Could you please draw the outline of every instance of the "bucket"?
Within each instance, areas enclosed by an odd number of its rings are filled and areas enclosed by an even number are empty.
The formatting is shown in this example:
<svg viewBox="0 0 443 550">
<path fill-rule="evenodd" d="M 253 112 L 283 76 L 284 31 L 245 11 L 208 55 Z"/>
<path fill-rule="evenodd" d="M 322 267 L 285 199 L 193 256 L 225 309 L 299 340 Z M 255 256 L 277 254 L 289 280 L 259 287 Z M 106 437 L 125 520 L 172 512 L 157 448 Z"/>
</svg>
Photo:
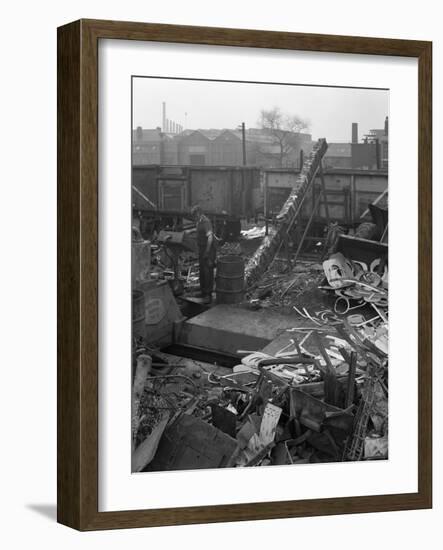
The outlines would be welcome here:
<svg viewBox="0 0 443 550">
<path fill-rule="evenodd" d="M 140 337 L 146 338 L 145 308 L 145 299 L 144 292 L 137 290 L 132 290 L 132 336 L 136 339 Z"/>
<path fill-rule="evenodd" d="M 244 290 L 244 275 L 245 271 L 243 258 L 235 255 L 226 255 L 217 259 L 216 288 L 216 293 L 217 303 L 222 304 L 234 304 L 239 303 L 243 300 Z"/>
</svg>

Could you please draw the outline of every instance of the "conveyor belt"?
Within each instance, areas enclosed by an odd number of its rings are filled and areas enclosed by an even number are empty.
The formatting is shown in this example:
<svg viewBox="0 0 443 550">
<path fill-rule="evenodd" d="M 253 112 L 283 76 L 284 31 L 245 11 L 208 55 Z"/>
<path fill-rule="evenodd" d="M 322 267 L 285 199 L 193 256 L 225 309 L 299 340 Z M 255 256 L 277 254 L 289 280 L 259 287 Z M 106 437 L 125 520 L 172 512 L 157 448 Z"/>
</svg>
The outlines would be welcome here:
<svg viewBox="0 0 443 550">
<path fill-rule="evenodd" d="M 245 269 L 245 279 L 247 288 L 259 281 L 271 264 L 275 256 L 280 248 L 284 238 L 296 223 L 301 212 L 302 206 L 308 190 L 315 178 L 320 166 L 321 160 L 326 152 L 328 146 L 325 139 L 318 140 L 311 153 L 306 159 L 288 198 L 276 218 L 277 223 L 276 227 L 272 230 L 271 234 L 264 238 L 263 242 L 249 261 Z"/>
</svg>

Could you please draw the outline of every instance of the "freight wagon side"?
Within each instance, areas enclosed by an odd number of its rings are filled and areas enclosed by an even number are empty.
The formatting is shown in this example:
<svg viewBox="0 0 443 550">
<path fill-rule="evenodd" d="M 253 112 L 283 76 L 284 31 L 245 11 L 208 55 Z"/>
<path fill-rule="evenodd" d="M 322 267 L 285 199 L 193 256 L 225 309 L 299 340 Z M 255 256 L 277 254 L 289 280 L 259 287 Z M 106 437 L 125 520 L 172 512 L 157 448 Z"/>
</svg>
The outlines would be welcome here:
<svg viewBox="0 0 443 550">
<path fill-rule="evenodd" d="M 351 227 L 361 222 L 360 216 L 367 208 L 388 186 L 388 172 L 379 170 L 375 171 L 344 169 L 329 169 L 324 174 L 327 199 L 330 220 L 335 221 L 342 225 Z M 267 193 L 268 211 L 271 216 L 278 213 L 288 196 L 292 187 L 294 179 L 299 172 L 278 170 L 266 172 L 267 184 Z M 308 219 L 313 207 L 321 190 L 319 176 L 305 201 L 302 213 L 302 219 Z M 326 223 L 326 215 L 324 205 L 319 210 L 316 222 L 322 224 Z"/>
<path fill-rule="evenodd" d="M 134 217 L 139 218 L 141 229 L 151 230 L 166 227 L 178 227 L 189 214 L 193 205 L 198 204 L 213 220 L 215 225 L 219 227 L 228 225 L 230 237 L 240 232 L 240 219 L 253 217 L 256 213 L 255 206 L 260 193 L 260 172 L 259 168 L 243 167 L 183 166 L 167 166 L 147 165 L 133 167 L 132 190 Z"/>
</svg>

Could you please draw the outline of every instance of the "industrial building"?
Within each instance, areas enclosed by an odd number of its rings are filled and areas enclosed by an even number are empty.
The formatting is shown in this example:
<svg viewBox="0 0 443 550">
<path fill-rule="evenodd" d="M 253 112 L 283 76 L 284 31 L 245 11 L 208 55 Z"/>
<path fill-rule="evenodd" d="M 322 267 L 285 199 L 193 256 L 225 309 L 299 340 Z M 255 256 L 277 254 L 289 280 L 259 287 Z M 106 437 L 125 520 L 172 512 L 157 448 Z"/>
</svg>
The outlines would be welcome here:
<svg viewBox="0 0 443 550">
<path fill-rule="evenodd" d="M 352 123 L 352 140 L 348 143 L 329 143 L 327 153 L 325 154 L 324 163 L 326 168 L 343 168 L 367 170 L 387 170 L 389 163 L 389 126 L 388 117 L 386 117 L 383 129 L 372 129 L 359 142 L 358 129 L 358 123 Z"/>
<path fill-rule="evenodd" d="M 155 164 L 207 166 L 239 166 L 243 165 L 269 167 L 285 167 L 300 168 L 300 159 L 303 154 L 309 154 L 312 147 L 312 139 L 310 134 L 302 133 L 294 133 L 292 137 L 292 147 L 282 155 L 279 147 L 272 135 L 262 129 L 246 128 L 244 140 L 240 129 L 207 129 L 185 130 L 180 133 L 164 132 L 159 128 L 153 129 L 144 129 L 138 126 L 133 132 L 133 165 Z"/>
</svg>

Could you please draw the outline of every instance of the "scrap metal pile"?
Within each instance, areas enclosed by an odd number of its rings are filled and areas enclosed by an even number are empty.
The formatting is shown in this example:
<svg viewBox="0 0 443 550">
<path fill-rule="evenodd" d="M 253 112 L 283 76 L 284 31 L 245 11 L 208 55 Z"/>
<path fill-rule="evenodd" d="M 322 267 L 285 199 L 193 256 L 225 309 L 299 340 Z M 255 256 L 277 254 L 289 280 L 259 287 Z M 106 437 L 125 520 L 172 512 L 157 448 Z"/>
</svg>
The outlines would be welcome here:
<svg viewBox="0 0 443 550">
<path fill-rule="evenodd" d="M 323 289 L 334 291 L 337 296 L 334 308 L 336 313 L 344 314 L 367 305 L 373 308 L 375 315 L 374 320 L 380 318 L 386 323 L 388 319 L 385 310 L 388 306 L 388 271 L 385 257 L 374 259 L 369 266 L 364 262 L 346 259 L 341 252 L 330 256 L 323 264 L 325 274 L 329 284 L 319 287 Z"/>
<path fill-rule="evenodd" d="M 244 356 L 232 369 L 181 359 L 169 365 L 164 356 L 162 362 L 154 354 L 139 353 L 135 372 L 133 402 L 133 471 L 147 471 L 296 464 L 388 458 L 388 333 L 387 268 L 379 262 L 373 262 L 370 266 L 335 255 L 323 264 L 327 283 L 321 288 L 335 298 L 335 311 L 331 308 L 314 309 L 294 306 L 294 327 L 283 332 L 272 342 L 260 351 L 242 352 Z"/>
<path fill-rule="evenodd" d="M 255 285 L 247 295 L 249 301 L 249 305 L 254 309 L 268 308 L 277 311 L 286 312 L 290 311 L 293 305 L 302 302 L 306 305 L 312 306 L 315 303 L 325 303 L 325 296 L 323 292 L 318 291 L 318 285 L 324 280 L 324 274 L 322 264 L 317 262 L 298 260 L 297 264 L 288 272 L 286 259 L 281 261 L 274 261 L 272 265 L 267 271 L 257 285 Z"/>
<path fill-rule="evenodd" d="M 249 287 L 257 282 L 262 276 L 268 268 L 281 246 L 283 241 L 288 234 L 288 230 L 293 226 L 301 209 L 305 196 L 307 190 L 314 179 L 320 166 L 320 162 L 327 149 L 327 144 L 325 139 L 319 139 L 315 145 L 311 153 L 306 159 L 288 198 L 276 218 L 276 227 L 271 230 L 271 234 L 265 237 L 261 245 L 249 261 L 245 269 L 245 275 L 246 287 Z"/>
</svg>

